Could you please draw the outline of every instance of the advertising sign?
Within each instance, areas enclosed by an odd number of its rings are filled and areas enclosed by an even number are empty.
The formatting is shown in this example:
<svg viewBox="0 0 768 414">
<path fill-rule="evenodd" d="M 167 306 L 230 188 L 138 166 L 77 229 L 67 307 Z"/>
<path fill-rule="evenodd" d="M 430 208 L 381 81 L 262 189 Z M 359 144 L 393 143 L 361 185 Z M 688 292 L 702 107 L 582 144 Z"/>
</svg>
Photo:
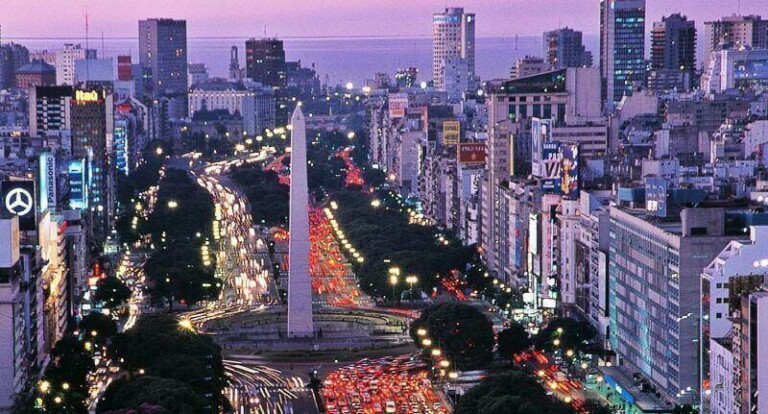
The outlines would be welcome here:
<svg viewBox="0 0 768 414">
<path fill-rule="evenodd" d="M 71 209 L 86 209 L 88 205 L 88 200 L 85 161 L 82 159 L 78 159 L 70 162 L 68 166 L 68 174 L 70 191 L 69 194 L 69 205 Z"/>
<path fill-rule="evenodd" d="M 39 184 L 40 192 L 39 196 L 40 202 L 40 212 L 44 211 L 48 209 L 54 210 L 57 206 L 57 183 L 56 160 L 52 152 L 42 152 L 39 157 Z"/>
<path fill-rule="evenodd" d="M 579 199 L 579 149 L 578 144 L 566 144 L 564 143 L 560 145 L 560 191 L 566 199 Z"/>
<path fill-rule="evenodd" d="M 660 217 L 667 217 L 667 204 L 668 182 L 662 178 L 650 177 L 645 178 L 646 210 L 652 215 Z"/>
<path fill-rule="evenodd" d="M 531 123 L 531 143 L 532 165 L 532 174 L 537 177 L 541 177 L 545 174 L 542 170 L 543 166 L 542 162 L 543 144 L 551 141 L 551 119 L 546 119 L 532 118 Z"/>
<path fill-rule="evenodd" d="M 114 125 L 114 134 L 113 132 L 114 147 L 116 155 L 116 170 L 121 173 L 127 176 L 129 173 L 128 150 L 128 122 L 124 119 L 116 119 Z"/>
<path fill-rule="evenodd" d="M 484 164 L 486 157 L 486 149 L 484 143 L 462 143 L 458 144 L 458 162 L 461 164 Z"/>
<path fill-rule="evenodd" d="M 443 122 L 443 145 L 458 145 L 460 138 L 460 122 L 456 120 L 447 120 Z"/>
<path fill-rule="evenodd" d="M 5 212 L 19 217 L 19 229 L 23 231 L 35 230 L 36 226 L 36 215 L 35 186 L 33 181 L 2 181 L 2 208 Z"/>
<path fill-rule="evenodd" d="M 542 148 L 540 166 L 542 189 L 547 193 L 560 193 L 561 189 L 561 161 L 560 142 L 547 142 L 542 144 Z"/>
<path fill-rule="evenodd" d="M 389 106 L 390 118 L 401 118 L 405 116 L 408 106 L 408 94 L 389 94 Z"/>
</svg>

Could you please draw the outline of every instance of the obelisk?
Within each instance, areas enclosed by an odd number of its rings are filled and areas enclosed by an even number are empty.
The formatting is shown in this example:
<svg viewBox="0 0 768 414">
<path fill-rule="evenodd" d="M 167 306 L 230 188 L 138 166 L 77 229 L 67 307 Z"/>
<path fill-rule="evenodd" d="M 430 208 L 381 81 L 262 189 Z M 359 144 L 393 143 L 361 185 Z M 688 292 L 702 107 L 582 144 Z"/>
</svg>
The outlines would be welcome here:
<svg viewBox="0 0 768 414">
<path fill-rule="evenodd" d="M 288 301 L 288 337 L 312 337 L 314 333 L 313 326 L 312 295 L 311 277 L 309 270 L 310 247 L 309 234 L 308 199 L 306 140 L 306 121 L 299 104 L 291 117 L 291 156 L 290 171 L 289 258 Z"/>
</svg>

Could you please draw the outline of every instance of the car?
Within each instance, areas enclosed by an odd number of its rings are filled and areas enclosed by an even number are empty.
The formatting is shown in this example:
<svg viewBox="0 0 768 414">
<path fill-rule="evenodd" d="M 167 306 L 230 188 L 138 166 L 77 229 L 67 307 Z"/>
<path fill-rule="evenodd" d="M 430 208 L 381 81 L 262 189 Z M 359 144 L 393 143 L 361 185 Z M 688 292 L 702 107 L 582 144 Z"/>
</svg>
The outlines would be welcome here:
<svg viewBox="0 0 768 414">
<path fill-rule="evenodd" d="M 387 400 L 385 404 L 385 412 L 388 413 L 394 413 L 398 410 L 397 409 L 394 401 L 390 400 Z"/>
</svg>

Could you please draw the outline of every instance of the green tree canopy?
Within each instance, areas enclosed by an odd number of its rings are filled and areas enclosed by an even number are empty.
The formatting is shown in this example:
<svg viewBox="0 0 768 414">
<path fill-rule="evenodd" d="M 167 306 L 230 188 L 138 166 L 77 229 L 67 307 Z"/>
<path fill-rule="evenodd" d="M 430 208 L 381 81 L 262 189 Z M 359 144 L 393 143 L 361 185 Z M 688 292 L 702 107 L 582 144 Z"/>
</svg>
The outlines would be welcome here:
<svg viewBox="0 0 768 414">
<path fill-rule="evenodd" d="M 510 327 L 500 332 L 497 337 L 498 348 L 498 352 L 500 356 L 506 359 L 511 360 L 514 355 L 529 349 L 532 343 L 531 339 L 527 331 L 523 325 L 518 323 L 513 323 Z"/>
<path fill-rule="evenodd" d="M 99 312 L 92 312 L 82 318 L 78 326 L 81 333 L 82 337 L 89 341 L 102 343 L 105 343 L 116 335 L 118 330 L 116 322 L 111 317 Z"/>
<path fill-rule="evenodd" d="M 195 392 L 191 386 L 178 380 L 149 376 L 142 376 L 131 380 L 119 379 L 110 384 L 97 406 L 96 413 L 105 413 L 113 410 L 132 409 L 140 409 L 147 404 L 159 406 L 164 409 L 163 413 L 176 414 L 205 414 L 213 412 L 210 408 L 210 402 Z"/>
<path fill-rule="evenodd" d="M 470 390 L 460 399 L 455 414 L 575 414 L 575 411 L 565 404 L 555 400 L 547 395 L 543 387 L 530 376 L 519 371 L 509 371 L 501 374 L 493 375 L 486 378 L 478 385 Z"/>
<path fill-rule="evenodd" d="M 492 360 L 495 342 L 492 324 L 488 317 L 475 307 L 459 302 L 447 302 L 428 306 L 423 310 L 421 316 L 412 323 L 410 333 L 417 345 L 422 346 L 423 337 L 418 334 L 419 329 L 425 329 L 428 337 L 432 342 L 431 347 L 439 347 L 446 357 L 450 361 L 459 369 L 466 370 L 481 368 Z"/>
<path fill-rule="evenodd" d="M 98 281 L 96 286 L 97 288 L 93 296 L 94 301 L 102 303 L 105 308 L 115 308 L 121 306 L 130 298 L 131 290 L 118 278 L 114 276 L 110 276 Z"/>
</svg>

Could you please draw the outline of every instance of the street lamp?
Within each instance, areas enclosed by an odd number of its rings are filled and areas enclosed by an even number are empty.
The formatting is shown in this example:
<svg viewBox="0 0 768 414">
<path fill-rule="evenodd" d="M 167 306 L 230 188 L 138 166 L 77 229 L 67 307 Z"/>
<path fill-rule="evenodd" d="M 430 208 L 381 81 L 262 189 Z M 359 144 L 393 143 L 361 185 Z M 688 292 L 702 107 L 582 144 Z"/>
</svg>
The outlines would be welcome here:
<svg viewBox="0 0 768 414">
<path fill-rule="evenodd" d="M 409 292 L 411 304 L 413 304 L 413 285 L 418 282 L 418 277 L 414 275 L 411 275 L 406 277 L 406 282 L 410 284 Z"/>
<path fill-rule="evenodd" d="M 417 331 L 417 335 L 420 336 L 426 336 L 427 332 L 426 329 L 422 328 L 419 328 Z"/>
<path fill-rule="evenodd" d="M 392 298 L 392 303 L 393 307 L 395 305 L 396 293 L 396 285 L 398 282 L 398 276 L 395 274 L 390 274 L 389 279 L 389 281 L 392 286 L 393 295 Z"/>
<path fill-rule="evenodd" d="M 393 293 L 392 302 L 393 307 L 395 305 L 396 293 L 396 284 L 398 283 L 400 274 L 401 273 L 400 268 L 396 267 L 391 267 L 388 271 L 389 277 L 389 281 L 392 286 Z"/>
<path fill-rule="evenodd" d="M 178 203 L 176 201 L 173 200 L 169 201 L 168 204 L 167 204 L 169 208 L 174 209 L 178 207 Z"/>
</svg>

